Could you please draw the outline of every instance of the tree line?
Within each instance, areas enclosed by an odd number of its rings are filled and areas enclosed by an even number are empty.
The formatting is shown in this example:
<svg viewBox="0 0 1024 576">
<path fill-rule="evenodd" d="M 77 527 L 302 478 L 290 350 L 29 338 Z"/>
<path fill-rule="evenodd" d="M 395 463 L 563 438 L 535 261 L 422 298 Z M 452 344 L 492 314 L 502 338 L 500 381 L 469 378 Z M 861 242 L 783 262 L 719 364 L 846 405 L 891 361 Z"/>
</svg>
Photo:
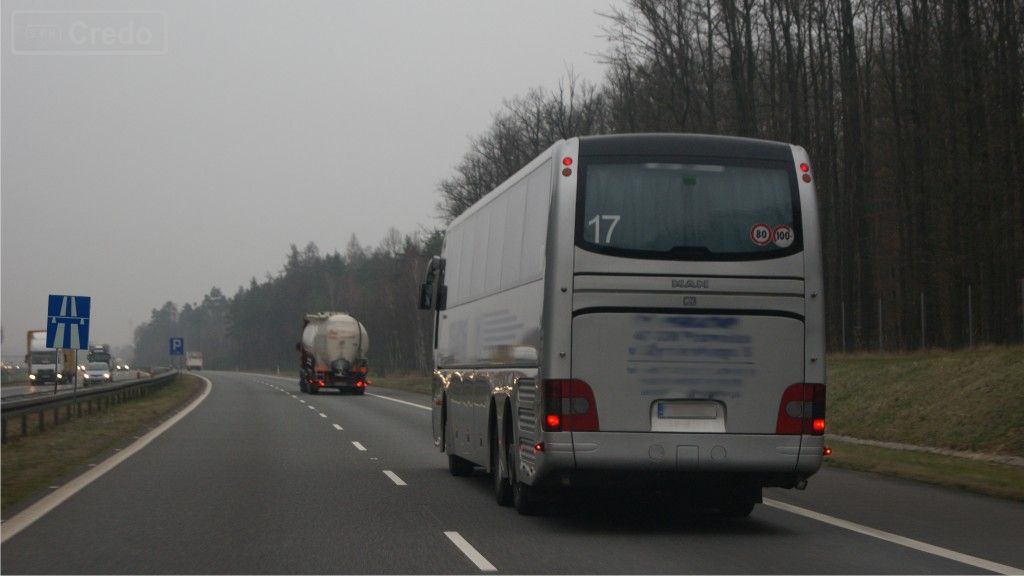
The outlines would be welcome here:
<svg viewBox="0 0 1024 576">
<path fill-rule="evenodd" d="M 822 216 L 829 349 L 906 349 L 926 346 L 959 347 L 971 342 L 1020 342 L 1024 261 L 1024 5 L 1020 0 L 633 0 L 607 14 L 608 72 L 604 84 L 594 87 L 570 73 L 557 91 L 536 90 L 509 100 L 440 187 L 442 216 L 450 220 L 555 140 L 591 133 L 686 132 L 733 135 L 785 141 L 805 146 L 812 158 Z"/>
<path fill-rule="evenodd" d="M 570 70 L 554 90 L 537 88 L 506 100 L 452 171 L 437 187 L 439 218 L 449 222 L 558 139 L 593 134 L 644 132 L 688 132 L 734 135 L 786 141 L 806 147 L 812 159 L 822 217 L 829 349 L 910 349 L 924 346 L 959 347 L 971 342 L 1020 342 L 1024 269 L 1024 0 L 632 0 L 606 13 L 607 75 L 600 84 L 589 83 Z M 282 368 L 293 365 L 303 313 L 321 310 L 347 310 L 364 322 L 371 336 L 373 366 L 386 371 L 424 371 L 430 369 L 431 318 L 415 310 L 416 290 L 428 255 L 440 253 L 441 232 L 404 237 L 393 228 L 378 248 L 366 249 L 353 238 L 345 252 L 321 255 L 315 245 L 292 249 L 282 272 L 248 284 L 229 299 L 215 288 L 197 304 L 166 304 L 135 332 L 136 356 L 146 363 L 165 361 L 167 336 L 181 335 L 200 346 L 210 367 Z"/>
<path fill-rule="evenodd" d="M 292 373 L 298 370 L 299 356 L 295 347 L 301 337 L 304 314 L 322 311 L 347 311 L 365 325 L 370 338 L 371 371 L 378 375 L 390 372 L 427 372 L 432 368 L 430 349 L 433 325 L 431 319 L 416 308 L 419 284 L 422 280 L 429 255 L 440 252 L 440 232 L 403 236 L 392 227 L 377 248 L 365 248 L 352 236 L 344 255 L 336 251 L 323 255 L 313 242 L 302 249 L 292 245 L 282 271 L 259 282 L 254 278 L 229 299 L 216 287 L 198 303 L 187 303 L 180 307 L 170 301 L 152 312 L 150 320 L 136 328 L 134 335 L 136 362 L 151 365 L 166 365 L 169 361 L 168 338 L 183 337 L 187 349 L 203 351 L 205 367 L 215 369 L 265 369 Z"/>
</svg>

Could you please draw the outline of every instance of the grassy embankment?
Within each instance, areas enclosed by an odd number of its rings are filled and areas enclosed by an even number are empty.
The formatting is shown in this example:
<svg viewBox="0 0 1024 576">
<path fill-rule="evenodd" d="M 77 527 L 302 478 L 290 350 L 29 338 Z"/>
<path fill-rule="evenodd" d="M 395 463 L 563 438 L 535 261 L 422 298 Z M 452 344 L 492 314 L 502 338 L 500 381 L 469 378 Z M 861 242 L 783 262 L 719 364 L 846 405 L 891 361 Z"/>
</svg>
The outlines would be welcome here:
<svg viewBox="0 0 1024 576">
<path fill-rule="evenodd" d="M 1024 457 L 1024 347 L 986 347 L 960 351 L 935 351 L 905 354 L 865 354 L 833 355 L 828 358 L 828 430 L 833 434 L 955 450 Z M 957 457 L 852 444 L 826 438 L 835 453 L 826 462 L 833 466 L 862 470 L 938 484 L 1016 500 L 1024 500 L 1024 468 Z M 429 376 L 374 378 L 374 385 L 430 393 Z"/>
<path fill-rule="evenodd" d="M 895 442 L 962 451 L 1024 457 L 1024 346 L 1001 347 L 988 346 L 954 352 L 935 351 L 906 354 L 865 354 L 835 355 L 828 358 L 828 420 L 830 432 L 865 439 Z M 835 450 L 830 465 L 869 471 L 959 488 L 1024 501 L 1024 468 L 949 456 L 857 445 L 828 440 Z"/>
<path fill-rule="evenodd" d="M 0 457 L 0 513 L 7 517 L 8 511 L 27 498 L 44 493 L 48 486 L 61 483 L 63 478 L 76 475 L 89 464 L 102 461 L 116 448 L 124 447 L 187 404 L 202 388 L 201 380 L 189 375 L 180 375 L 171 383 L 148 395 L 98 412 L 55 425 L 50 413 L 45 431 L 38 433 L 35 418 L 30 419 L 29 435 L 22 438 L 16 422 L 9 422 L 8 443 L 4 445 Z"/>
</svg>

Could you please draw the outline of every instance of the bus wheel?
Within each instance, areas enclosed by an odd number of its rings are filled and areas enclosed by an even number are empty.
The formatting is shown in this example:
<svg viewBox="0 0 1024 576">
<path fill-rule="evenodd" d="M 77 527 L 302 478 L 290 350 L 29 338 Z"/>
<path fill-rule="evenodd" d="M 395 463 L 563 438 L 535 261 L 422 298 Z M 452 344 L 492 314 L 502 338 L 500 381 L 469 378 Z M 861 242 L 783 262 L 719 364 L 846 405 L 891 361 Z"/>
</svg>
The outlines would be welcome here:
<svg viewBox="0 0 1024 576">
<path fill-rule="evenodd" d="M 491 443 L 491 466 L 496 502 L 501 506 L 508 506 L 512 504 L 512 487 L 507 474 L 503 474 L 502 467 L 501 448 L 497 440 L 497 433 L 495 433 Z"/>
<path fill-rule="evenodd" d="M 725 516 L 735 518 L 746 518 L 751 514 L 756 503 L 752 500 L 734 500 L 723 502 L 719 505 L 720 512 Z"/>
<path fill-rule="evenodd" d="M 507 449 L 509 468 L 509 482 L 512 494 L 512 504 L 519 514 L 528 516 L 537 514 L 536 493 L 534 488 L 523 483 L 517 480 L 518 471 L 515 456 L 514 442 L 507 442 Z"/>
<path fill-rule="evenodd" d="M 318 394 L 319 391 L 316 385 L 307 385 L 307 389 L 310 394 L 314 395 Z"/>
</svg>

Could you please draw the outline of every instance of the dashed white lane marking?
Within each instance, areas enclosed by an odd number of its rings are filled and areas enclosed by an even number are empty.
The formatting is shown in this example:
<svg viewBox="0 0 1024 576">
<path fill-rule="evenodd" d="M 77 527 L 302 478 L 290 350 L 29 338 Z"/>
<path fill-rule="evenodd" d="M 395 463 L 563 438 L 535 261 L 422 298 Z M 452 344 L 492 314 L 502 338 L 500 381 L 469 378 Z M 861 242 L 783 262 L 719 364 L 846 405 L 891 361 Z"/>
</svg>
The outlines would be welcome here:
<svg viewBox="0 0 1024 576">
<path fill-rule="evenodd" d="M 357 449 L 361 451 L 365 451 L 367 450 L 361 443 L 357 441 L 353 441 L 352 443 Z"/>
<path fill-rule="evenodd" d="M 336 424 L 333 424 L 334 428 L 340 431 L 344 430 L 343 429 L 340 425 Z"/>
<path fill-rule="evenodd" d="M 306 401 L 301 399 L 299 399 L 300 402 L 304 404 L 306 404 Z"/>
<path fill-rule="evenodd" d="M 480 571 L 497 571 L 496 567 L 492 564 L 470 544 L 456 531 L 446 531 L 444 533 L 460 551 L 470 559 L 477 567 Z"/>
<path fill-rule="evenodd" d="M 323 413 L 319 413 L 319 416 L 323 418 L 327 418 L 327 415 Z"/>
<path fill-rule="evenodd" d="M 1019 574 L 1024 573 L 1022 569 L 994 562 L 895 534 L 887 532 L 782 502 L 765 498 L 762 502 L 768 506 L 855 532 L 923 552 L 1000 574 Z"/>
<path fill-rule="evenodd" d="M 392 471 L 388 470 L 384 470 L 383 473 L 389 478 L 398 486 L 406 486 L 407 484 L 399 477 Z"/>
<path fill-rule="evenodd" d="M 391 401 L 407 405 L 427 411 L 431 410 L 430 406 L 425 406 L 411 402 L 385 396 L 370 393 L 366 393 L 367 395 Z"/>
<path fill-rule="evenodd" d="M 316 410 L 316 408 L 315 407 L 311 405 L 307 405 L 308 408 L 312 410 Z"/>
</svg>

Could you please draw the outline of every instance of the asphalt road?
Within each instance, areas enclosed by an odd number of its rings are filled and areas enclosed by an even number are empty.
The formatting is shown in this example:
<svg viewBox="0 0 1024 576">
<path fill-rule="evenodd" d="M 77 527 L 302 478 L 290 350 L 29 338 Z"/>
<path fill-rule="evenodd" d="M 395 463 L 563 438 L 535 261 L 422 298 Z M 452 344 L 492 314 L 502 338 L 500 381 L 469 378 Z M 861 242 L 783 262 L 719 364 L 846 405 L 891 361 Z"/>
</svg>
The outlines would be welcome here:
<svg viewBox="0 0 1024 576">
<path fill-rule="evenodd" d="M 805 492 L 772 490 L 748 520 L 682 515 L 653 496 L 598 494 L 554 504 L 544 516 L 525 517 L 494 503 L 489 478 L 481 473 L 469 478 L 452 478 L 430 438 L 430 413 L 424 396 L 371 388 L 367 396 L 303 395 L 291 378 L 206 372 L 214 386 L 205 401 L 164 434 L 0 546 L 0 570 L 5 573 L 478 573 L 492 569 L 502 573 L 986 573 L 984 561 L 999 563 L 1004 568 L 1024 567 L 1024 505 L 864 474 L 826 469 L 813 478 Z"/>
</svg>

